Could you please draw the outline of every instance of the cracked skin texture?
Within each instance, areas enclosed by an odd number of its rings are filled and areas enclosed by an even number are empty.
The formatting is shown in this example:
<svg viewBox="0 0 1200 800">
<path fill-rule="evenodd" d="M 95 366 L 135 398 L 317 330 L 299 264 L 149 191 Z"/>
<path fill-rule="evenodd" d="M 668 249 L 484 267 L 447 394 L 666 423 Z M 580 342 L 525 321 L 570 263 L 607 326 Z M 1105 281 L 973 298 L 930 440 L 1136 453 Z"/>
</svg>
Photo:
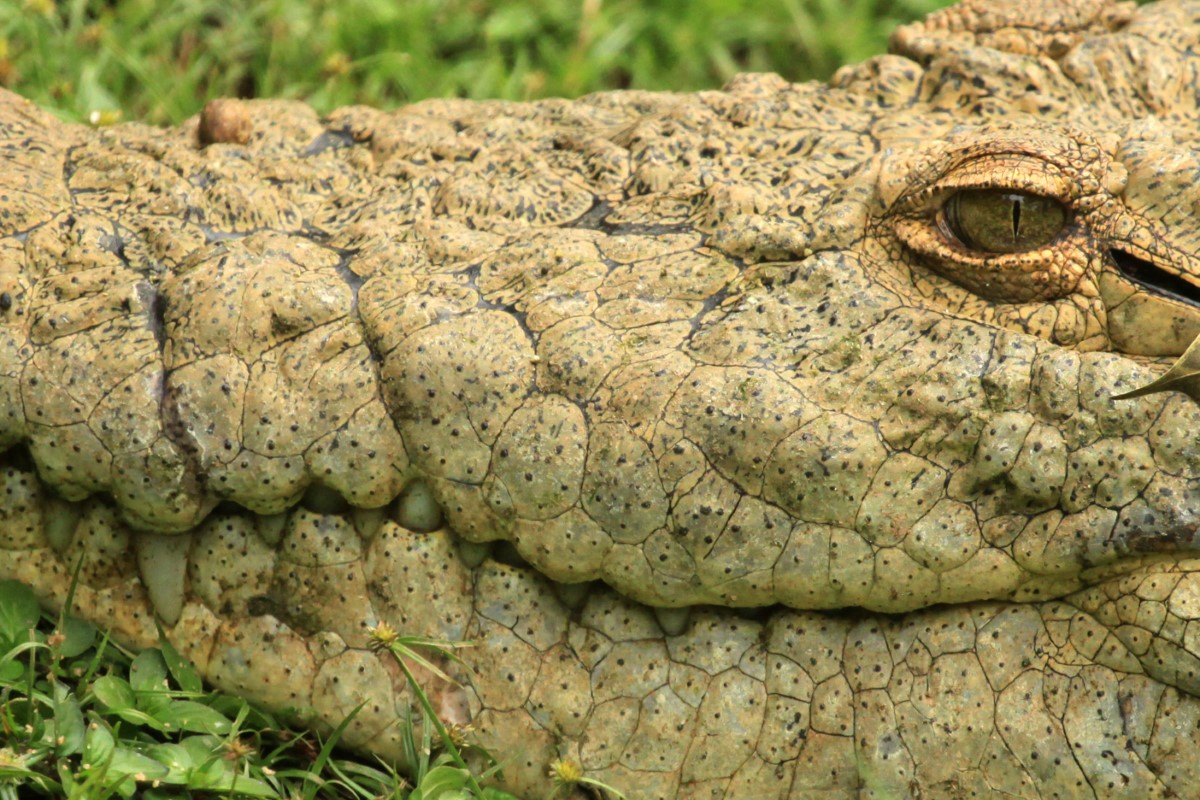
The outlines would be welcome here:
<svg viewBox="0 0 1200 800">
<path fill-rule="evenodd" d="M 430 101 L 391 112 L 346 107 L 323 119 L 299 103 L 221 101 L 178 129 L 66 126 L 11 94 L 0 95 L 0 576 L 29 582 L 50 608 L 64 603 L 74 564 L 82 563 L 75 607 L 134 647 L 156 642 L 155 621 L 214 684 L 328 729 L 366 697 L 344 740 L 394 759 L 406 689 L 395 667 L 369 650 L 367 628 L 385 621 L 404 633 L 474 641 L 461 688 L 430 683 L 447 721 L 472 722 L 475 740 L 510 759 L 504 785 L 520 795 L 544 795 L 547 763 L 564 756 L 635 798 L 1191 796 L 1200 784 L 1200 406 L 1178 392 L 1113 400 L 1163 372 L 1200 332 L 1199 3 L 1024 2 L 963 4 L 896 32 L 891 54 L 842 70 L 828 86 L 743 75 L 721 90 L 687 95 L 625 92 L 524 104 Z M 997 253 L 963 243 L 957 212 L 973 191 L 1014 210 L 1013 196 L 1047 198 L 1063 215 L 1050 240 Z"/>
</svg>

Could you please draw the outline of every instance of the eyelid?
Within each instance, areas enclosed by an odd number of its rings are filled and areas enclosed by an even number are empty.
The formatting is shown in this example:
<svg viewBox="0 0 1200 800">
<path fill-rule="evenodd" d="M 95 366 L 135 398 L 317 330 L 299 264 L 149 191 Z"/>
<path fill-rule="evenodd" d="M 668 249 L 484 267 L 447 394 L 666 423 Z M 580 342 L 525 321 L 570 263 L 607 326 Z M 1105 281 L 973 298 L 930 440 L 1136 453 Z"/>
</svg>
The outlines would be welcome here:
<svg viewBox="0 0 1200 800">
<path fill-rule="evenodd" d="M 1069 177 L 1058 164 L 1021 153 L 990 153 L 986 154 L 973 154 L 952 165 L 940 175 L 921 186 L 915 187 L 897 201 L 895 208 L 899 213 L 926 214 L 939 210 L 951 195 L 961 190 L 995 190 L 1044 196 L 1058 201 L 1069 209 L 1077 209 L 1082 189 L 1074 176 Z"/>
</svg>

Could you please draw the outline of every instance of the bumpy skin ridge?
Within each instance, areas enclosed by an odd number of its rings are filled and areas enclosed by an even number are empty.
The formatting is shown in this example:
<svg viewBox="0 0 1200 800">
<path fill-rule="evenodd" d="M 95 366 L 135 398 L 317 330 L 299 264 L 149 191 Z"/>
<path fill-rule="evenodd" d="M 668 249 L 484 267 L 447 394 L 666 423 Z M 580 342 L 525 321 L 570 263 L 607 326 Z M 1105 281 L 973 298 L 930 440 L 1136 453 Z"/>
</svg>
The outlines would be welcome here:
<svg viewBox="0 0 1200 800">
<path fill-rule="evenodd" d="M 405 633 L 474 641 L 465 688 L 436 688 L 446 718 L 474 724 L 479 742 L 516 758 L 505 784 L 520 793 L 543 793 L 550 759 L 573 757 L 594 776 L 643 797 L 984 796 L 1187 796 L 1200 755 L 1197 522 L 1200 503 L 1200 407 L 1183 393 L 1113 400 L 1162 372 L 1200 333 L 1196 58 L 1200 5 L 1078 3 L 966 3 L 896 33 L 891 54 L 842 70 L 829 85 L 790 85 L 774 76 L 742 76 L 720 91 L 683 95 L 625 92 L 526 104 L 431 101 L 390 112 L 347 107 L 322 120 L 300 103 L 220 101 L 179 129 L 68 127 L 9 93 L 0 98 L 0 484 L 0 575 L 30 582 L 49 606 L 65 602 L 72 566 L 82 563 L 75 607 L 137 647 L 156 641 L 155 620 L 214 683 L 328 727 L 370 697 L 348 733 L 349 742 L 394 758 L 405 690 L 395 666 L 368 651 L 368 628 L 384 621 Z M 1002 256 L 956 239 L 944 209 L 959 192 L 991 189 L 1053 197 L 1067 220 L 1051 241 Z"/>
</svg>

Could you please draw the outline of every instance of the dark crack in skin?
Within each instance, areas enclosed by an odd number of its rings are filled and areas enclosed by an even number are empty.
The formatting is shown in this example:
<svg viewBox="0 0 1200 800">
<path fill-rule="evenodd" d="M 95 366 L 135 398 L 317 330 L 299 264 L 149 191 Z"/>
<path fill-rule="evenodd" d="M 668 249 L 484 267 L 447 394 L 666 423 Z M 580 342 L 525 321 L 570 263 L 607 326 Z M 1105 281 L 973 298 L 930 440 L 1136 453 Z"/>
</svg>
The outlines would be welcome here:
<svg viewBox="0 0 1200 800">
<path fill-rule="evenodd" d="M 549 762 L 566 757 L 635 798 L 1192 796 L 1200 778 L 1200 406 L 1180 393 L 1112 400 L 1160 375 L 1200 332 L 1200 58 L 1200 4 L 1070 2 L 966 3 L 896 32 L 890 54 L 842 70 L 828 86 L 743 75 L 721 90 L 687 95 L 625 92 L 524 104 L 432 100 L 388 113 L 354 106 L 322 118 L 296 102 L 221 101 L 178 129 L 67 126 L 9 93 L 0 98 L 0 576 L 29 582 L 50 608 L 65 602 L 74 564 L 82 563 L 74 608 L 136 648 L 157 641 L 156 622 L 211 682 L 328 730 L 366 698 L 344 741 L 396 760 L 406 689 L 397 668 L 369 650 L 368 628 L 384 621 L 403 633 L 472 642 L 461 688 L 430 682 L 445 719 L 473 724 L 477 742 L 510 759 L 503 785 L 524 797 L 545 794 Z M 1036 247 L 989 254 L 962 242 L 944 208 L 962 191 L 1032 195 L 1061 212 L 1062 230 Z"/>
</svg>

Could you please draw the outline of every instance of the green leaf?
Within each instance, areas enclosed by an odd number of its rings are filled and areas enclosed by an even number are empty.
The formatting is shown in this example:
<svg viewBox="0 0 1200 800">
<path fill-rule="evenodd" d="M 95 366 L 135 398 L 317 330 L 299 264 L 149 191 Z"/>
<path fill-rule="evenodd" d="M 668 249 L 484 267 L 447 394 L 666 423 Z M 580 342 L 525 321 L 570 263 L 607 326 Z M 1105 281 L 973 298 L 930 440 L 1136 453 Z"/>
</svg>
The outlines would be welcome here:
<svg viewBox="0 0 1200 800">
<path fill-rule="evenodd" d="M 224 735 L 232 730 L 232 722 L 221 713 L 201 703 L 187 700 L 175 700 L 155 712 L 154 717 L 167 730 Z"/>
<path fill-rule="evenodd" d="M 239 774 L 234 777 L 233 783 L 231 788 L 233 793 L 246 796 L 269 798 L 278 798 L 279 794 L 270 786 L 262 781 Z"/>
<path fill-rule="evenodd" d="M 22 662 L 17 660 L 7 660 L 0 663 L 0 685 L 7 684 L 13 684 L 19 682 L 24 674 L 26 665 Z"/>
<path fill-rule="evenodd" d="M 143 789 L 139 796 L 139 800 L 189 800 L 190 794 L 166 788 L 150 788 L 148 789 Z"/>
<path fill-rule="evenodd" d="M 167 783 L 178 784 L 185 783 L 188 771 L 192 769 L 195 763 L 189 750 L 181 744 L 173 743 L 157 743 L 146 748 L 145 753 L 168 769 L 168 774 L 161 780 Z"/>
<path fill-rule="evenodd" d="M 185 750 L 193 767 L 201 767 L 216 756 L 221 745 L 221 741 L 213 735 L 198 735 L 184 738 L 179 745 Z"/>
<path fill-rule="evenodd" d="M 187 777 L 187 786 L 192 789 L 224 791 L 230 787 L 233 777 L 233 769 L 231 764 L 222 758 L 220 750 L 222 742 L 214 736 L 202 735 L 187 738 L 181 743 L 190 756 L 193 766 L 189 769 Z"/>
<path fill-rule="evenodd" d="M 18 786 L 27 785 L 40 788 L 42 792 L 56 796 L 62 796 L 61 786 L 50 778 L 38 772 L 15 766 L 0 766 L 0 786 L 10 783 L 14 783 Z"/>
<path fill-rule="evenodd" d="M 126 774 L 118 772 L 107 778 L 106 783 L 107 788 L 124 798 L 133 798 L 137 790 L 137 785 L 136 780 L 133 775 Z"/>
<path fill-rule="evenodd" d="M 161 654 L 156 649 L 148 649 L 139 653 L 130 666 L 130 675 L 129 682 L 135 692 L 146 692 L 161 693 L 167 690 L 167 668 Z"/>
<path fill-rule="evenodd" d="M 465 789 L 457 789 L 435 793 L 427 793 L 420 789 L 415 789 L 408 800 L 472 800 L 470 792 Z"/>
<path fill-rule="evenodd" d="M 85 652 L 95 641 L 97 630 L 93 624 L 85 620 L 68 616 L 63 621 L 60 631 L 64 639 L 57 649 L 58 654 L 64 658 L 74 658 Z"/>
<path fill-rule="evenodd" d="M 483 788 L 483 796 L 484 800 L 519 800 L 514 795 L 496 788 L 488 786 Z"/>
<path fill-rule="evenodd" d="M 28 639 L 28 631 L 36 625 L 40 615 L 39 604 L 31 589 L 23 584 L 15 581 L 5 580 L 0 582 L 0 651 L 9 649 L 12 645 Z"/>
<path fill-rule="evenodd" d="M 56 768 L 64 794 L 69 797 L 78 795 L 78 785 L 76 781 L 76 776 L 73 770 L 73 760 L 69 759 L 61 759 L 57 761 Z"/>
<path fill-rule="evenodd" d="M 160 628 L 160 648 L 163 659 L 172 676 L 179 686 L 186 692 L 199 694 L 203 691 L 203 684 L 198 674 L 190 662 L 183 658 L 166 637 L 162 634 Z"/>
<path fill-rule="evenodd" d="M 130 666 L 129 679 L 136 696 L 136 704 L 138 709 L 161 721 L 161 712 L 172 703 L 167 680 L 167 667 L 160 653 L 152 648 L 139 653 Z"/>
<path fill-rule="evenodd" d="M 1146 385 L 1128 392 L 1112 395 L 1114 400 L 1130 399 L 1166 391 L 1180 391 L 1200 403 L 1200 335 L 1189 346 L 1176 362 L 1159 378 Z"/>
<path fill-rule="evenodd" d="M 114 750 L 113 757 L 110 763 L 109 774 L 114 776 L 121 775 L 134 776 L 138 781 L 160 779 L 165 777 L 168 773 L 168 767 L 151 757 L 131 748 L 118 746 Z"/>
<path fill-rule="evenodd" d="M 79 703 L 70 689 L 62 683 L 56 682 L 53 687 L 53 710 L 52 733 L 56 755 L 60 757 L 72 755 L 81 752 L 86 737 L 86 729 Z"/>
<path fill-rule="evenodd" d="M 99 678 L 92 684 L 92 692 L 106 708 L 115 711 L 134 709 L 136 704 L 134 693 L 128 682 L 113 675 L 107 675 Z"/>
<path fill-rule="evenodd" d="M 485 34 L 489 39 L 499 41 L 509 41 L 525 39 L 529 38 L 536 34 L 539 22 L 539 15 L 522 5 L 501 8 L 489 15 L 483 26 Z"/>
<path fill-rule="evenodd" d="M 111 733 L 105 725 L 99 724 L 92 724 L 88 729 L 86 734 L 83 755 L 83 763 L 85 768 L 89 767 L 93 769 L 100 768 L 107 763 L 115 751 L 115 742 Z"/>
<path fill-rule="evenodd" d="M 465 769 L 443 765 L 430 770 L 413 793 L 414 798 L 419 794 L 422 800 L 456 800 L 460 797 L 465 798 L 469 797 L 465 789 L 469 780 L 469 773 Z"/>
<path fill-rule="evenodd" d="M 107 675 L 97 679 L 92 686 L 92 692 L 107 710 L 119 718 L 136 725 L 152 727 L 156 730 L 162 730 L 162 726 L 155 717 L 138 708 L 134 693 L 128 682 L 114 675 Z"/>
</svg>

